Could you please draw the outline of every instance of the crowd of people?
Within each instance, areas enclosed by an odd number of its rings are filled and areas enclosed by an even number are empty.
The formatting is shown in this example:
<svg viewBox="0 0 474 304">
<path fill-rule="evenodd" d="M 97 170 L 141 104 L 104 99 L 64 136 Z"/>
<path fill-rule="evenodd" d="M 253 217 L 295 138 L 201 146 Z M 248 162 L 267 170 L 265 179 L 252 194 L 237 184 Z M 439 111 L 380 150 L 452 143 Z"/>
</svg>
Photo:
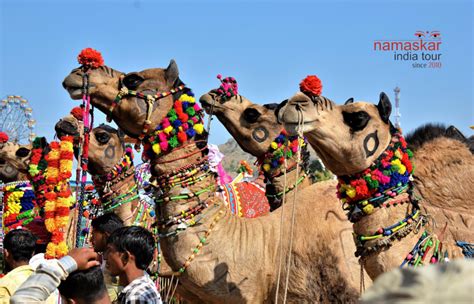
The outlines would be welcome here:
<svg viewBox="0 0 474 304">
<path fill-rule="evenodd" d="M 154 238 L 148 230 L 137 226 L 124 226 L 122 220 L 116 215 L 112 213 L 95 218 L 92 222 L 91 242 L 94 248 L 75 248 L 69 251 L 68 255 L 60 259 L 45 260 L 40 246 L 36 245 L 36 238 L 30 231 L 23 229 L 12 230 L 4 236 L 4 257 L 7 273 L 0 281 L 0 303 L 125 303 L 129 304 L 138 303 L 162 303 L 157 287 L 148 274 L 147 270 L 152 261 L 156 252 Z"/>
</svg>

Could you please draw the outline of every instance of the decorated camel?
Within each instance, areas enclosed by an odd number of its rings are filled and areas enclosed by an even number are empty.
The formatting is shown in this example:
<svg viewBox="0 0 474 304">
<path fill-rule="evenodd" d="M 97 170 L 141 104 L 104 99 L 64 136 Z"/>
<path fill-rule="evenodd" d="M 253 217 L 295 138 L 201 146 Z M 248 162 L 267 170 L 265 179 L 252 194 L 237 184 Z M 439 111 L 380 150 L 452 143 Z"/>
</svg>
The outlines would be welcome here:
<svg viewBox="0 0 474 304">
<path fill-rule="evenodd" d="M 295 187 L 303 189 L 312 183 L 307 175 L 309 156 L 306 143 L 295 136 L 290 137 L 277 121 L 275 114 L 276 104 L 269 104 L 264 106 L 253 103 L 243 96 L 239 94 L 236 80 L 231 77 L 223 78 L 219 74 L 218 77 L 222 83 L 220 87 L 207 93 L 200 97 L 200 102 L 208 114 L 215 115 L 231 134 L 243 150 L 256 157 L 260 171 L 264 173 L 266 184 L 266 194 L 273 210 L 281 205 L 283 194 L 289 195 Z M 295 170 L 298 162 L 296 153 L 299 145 L 302 148 L 298 170 Z"/>
<path fill-rule="evenodd" d="M 302 86 L 300 91 L 279 108 L 279 120 L 284 122 L 288 131 L 303 132 L 328 169 L 338 176 L 338 195 L 353 227 L 357 249 L 356 253 L 372 279 L 395 267 L 408 264 L 416 266 L 425 263 L 435 263 L 451 258 L 461 257 L 461 250 L 455 244 L 456 240 L 472 242 L 474 238 L 473 229 L 473 197 L 470 193 L 470 186 L 474 181 L 474 158 L 466 145 L 459 140 L 442 137 L 435 138 L 417 150 L 414 159 L 400 130 L 394 128 L 389 120 L 392 104 L 383 92 L 377 105 L 349 100 L 343 105 L 338 105 L 315 92 L 314 88 L 322 85 L 314 75 L 312 86 Z M 413 180 L 413 162 L 417 166 Z"/>
<path fill-rule="evenodd" d="M 122 132 L 107 125 L 101 125 L 92 129 L 90 138 L 87 168 L 100 198 L 104 213 L 114 212 L 124 221 L 125 225 L 144 225 L 149 227 L 154 218 L 154 211 L 145 201 L 140 199 L 139 191 L 135 174 L 135 168 L 133 162 L 133 152 L 131 148 L 125 146 Z M 82 111 L 79 107 L 72 109 L 71 114 L 58 121 L 55 127 L 56 133 L 59 137 L 66 135 L 74 136 L 74 143 L 77 149 L 80 139 L 83 135 Z"/>
<path fill-rule="evenodd" d="M 326 214 L 317 209 L 312 201 L 324 200 L 327 193 L 321 193 L 321 197 L 312 196 L 312 200 L 306 199 L 304 190 L 299 193 L 298 205 L 291 201 L 269 215 L 253 219 L 234 217 L 216 194 L 217 187 L 215 175 L 208 171 L 206 134 L 203 124 L 203 114 L 192 93 L 180 80 L 176 63 L 172 61 L 166 69 L 150 69 L 135 73 L 123 74 L 104 66 L 89 70 L 91 103 L 108 115 L 129 135 L 144 141 L 144 155 L 150 159 L 154 176 L 163 192 L 163 198 L 156 200 L 159 207 L 161 245 L 165 259 L 176 272 L 188 301 L 212 303 L 252 303 L 273 302 L 276 294 L 285 298 L 284 274 L 279 281 L 278 270 L 282 257 L 284 262 L 282 272 L 291 271 L 287 295 L 289 302 L 305 302 L 354 301 L 357 295 L 354 284 L 346 274 L 350 272 L 343 256 L 332 250 L 339 237 L 338 232 L 329 227 L 314 225 L 319 221 L 325 220 Z M 82 85 L 83 69 L 74 70 L 63 82 L 73 99 L 81 97 L 76 92 Z M 288 228 L 292 223 L 291 213 L 295 209 L 293 245 L 290 251 L 288 243 L 290 229 L 286 229 L 280 239 L 280 225 Z M 289 270 L 286 265 L 286 258 L 291 254 Z"/>
</svg>

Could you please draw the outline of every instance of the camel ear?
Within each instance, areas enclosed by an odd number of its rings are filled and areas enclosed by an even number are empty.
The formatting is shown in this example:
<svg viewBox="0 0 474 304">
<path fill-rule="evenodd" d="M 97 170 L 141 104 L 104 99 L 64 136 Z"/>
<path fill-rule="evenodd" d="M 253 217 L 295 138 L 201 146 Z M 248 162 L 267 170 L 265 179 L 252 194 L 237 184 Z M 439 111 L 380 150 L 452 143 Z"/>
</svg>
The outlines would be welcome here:
<svg viewBox="0 0 474 304">
<path fill-rule="evenodd" d="M 377 106 L 379 113 L 380 116 L 383 122 L 388 123 L 392 108 L 391 103 L 387 95 L 383 92 L 381 92 L 379 102 Z"/>
<path fill-rule="evenodd" d="M 466 141 L 467 139 L 461 131 L 452 125 L 448 127 L 446 131 L 446 136 L 452 138 L 457 139 L 461 141 Z"/>
<path fill-rule="evenodd" d="M 169 65 L 166 69 L 165 72 L 167 83 L 170 86 L 172 86 L 177 80 L 179 76 L 179 72 L 178 67 L 174 59 L 171 59 Z"/>
<path fill-rule="evenodd" d="M 352 98 L 350 98 L 344 103 L 345 105 L 350 104 L 354 102 L 354 98 L 350 97 Z"/>
</svg>

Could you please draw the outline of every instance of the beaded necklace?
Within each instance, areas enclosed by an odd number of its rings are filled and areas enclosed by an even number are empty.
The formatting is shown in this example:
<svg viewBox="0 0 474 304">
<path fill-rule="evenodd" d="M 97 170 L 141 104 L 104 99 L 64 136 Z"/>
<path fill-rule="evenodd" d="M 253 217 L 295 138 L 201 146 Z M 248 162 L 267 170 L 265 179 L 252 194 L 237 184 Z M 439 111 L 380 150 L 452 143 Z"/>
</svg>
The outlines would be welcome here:
<svg viewBox="0 0 474 304">
<path fill-rule="evenodd" d="M 130 171 L 128 170 L 133 167 L 133 161 L 134 157 L 132 148 L 128 144 L 125 148 L 125 152 L 123 157 L 122 157 L 121 161 L 112 168 L 109 173 L 102 175 L 95 175 L 92 177 L 94 184 L 104 184 L 105 182 L 109 182 L 116 179 L 120 175 L 124 172 Z"/>
<path fill-rule="evenodd" d="M 363 171 L 352 175 L 342 176 L 338 177 L 337 195 L 343 204 L 343 209 L 348 211 L 348 217 L 350 221 L 355 222 L 364 216 L 373 213 L 374 209 L 388 205 L 383 203 L 407 191 L 411 193 L 413 189 L 410 179 L 413 172 L 413 166 L 410 160 L 414 154 L 407 147 L 406 141 L 401 134 L 397 132 L 393 135 L 390 143 L 387 148 L 374 162 L 370 167 Z"/>
</svg>

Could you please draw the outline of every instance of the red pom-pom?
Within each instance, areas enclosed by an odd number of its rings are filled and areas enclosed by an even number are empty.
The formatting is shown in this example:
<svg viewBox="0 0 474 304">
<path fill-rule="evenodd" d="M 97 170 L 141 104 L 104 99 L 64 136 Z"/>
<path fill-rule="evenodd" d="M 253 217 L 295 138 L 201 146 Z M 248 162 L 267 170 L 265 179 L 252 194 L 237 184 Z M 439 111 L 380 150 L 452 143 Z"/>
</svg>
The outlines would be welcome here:
<svg viewBox="0 0 474 304">
<path fill-rule="evenodd" d="M 179 131 L 177 135 L 178 140 L 180 143 L 184 143 L 187 139 L 187 134 L 185 132 L 181 131 Z"/>
<path fill-rule="evenodd" d="M 83 109 L 80 107 L 75 107 L 71 110 L 70 114 L 74 116 L 77 120 L 82 121 L 83 121 Z"/>
<path fill-rule="evenodd" d="M 300 91 L 306 94 L 308 94 L 314 96 L 318 96 L 321 94 L 322 90 L 322 85 L 321 81 L 317 76 L 313 75 L 308 75 L 300 84 Z"/>
<path fill-rule="evenodd" d="M 78 56 L 78 63 L 82 65 L 89 68 L 96 68 L 100 67 L 104 65 L 104 61 L 102 57 L 101 53 L 91 48 L 86 48 L 82 50 Z"/>
<path fill-rule="evenodd" d="M 9 140 L 9 136 L 4 132 L 0 132 L 0 143 L 5 143 Z"/>
</svg>

